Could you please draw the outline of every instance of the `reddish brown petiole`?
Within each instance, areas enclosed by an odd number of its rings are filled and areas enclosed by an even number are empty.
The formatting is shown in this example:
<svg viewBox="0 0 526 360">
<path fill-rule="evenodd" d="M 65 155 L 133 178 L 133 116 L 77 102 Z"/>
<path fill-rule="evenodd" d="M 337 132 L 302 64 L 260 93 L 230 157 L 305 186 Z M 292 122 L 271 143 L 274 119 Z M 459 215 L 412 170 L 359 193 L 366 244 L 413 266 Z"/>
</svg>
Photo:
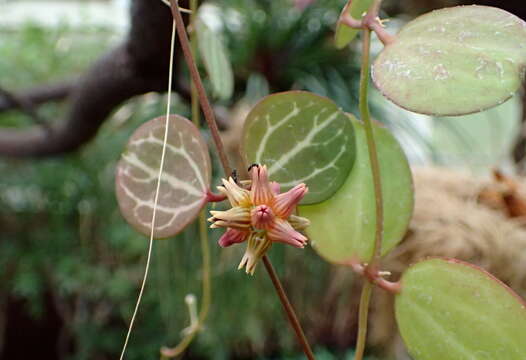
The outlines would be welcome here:
<svg viewBox="0 0 526 360">
<path fill-rule="evenodd" d="M 387 46 L 395 41 L 395 37 L 387 32 L 384 28 L 378 15 L 379 11 L 379 8 L 381 1 L 375 1 L 375 2 L 370 9 L 361 20 L 354 19 L 349 13 L 348 11 L 344 11 L 340 17 L 339 22 L 351 28 L 356 29 L 369 29 L 374 32 L 382 43 Z M 347 3 L 346 8 L 350 5 Z"/>
<path fill-rule="evenodd" d="M 223 201 L 227 199 L 227 196 L 223 194 L 217 194 L 213 193 L 209 190 L 207 190 L 206 197 L 206 201 L 209 202 L 219 202 Z"/>
<path fill-rule="evenodd" d="M 371 283 L 376 285 L 380 288 L 385 290 L 393 294 L 398 294 L 401 290 L 401 282 L 392 282 L 385 279 L 384 276 L 388 275 L 388 272 L 379 271 L 378 268 L 364 264 L 354 260 L 350 260 L 342 263 L 344 265 L 351 267 L 354 272 L 366 278 Z"/>
</svg>

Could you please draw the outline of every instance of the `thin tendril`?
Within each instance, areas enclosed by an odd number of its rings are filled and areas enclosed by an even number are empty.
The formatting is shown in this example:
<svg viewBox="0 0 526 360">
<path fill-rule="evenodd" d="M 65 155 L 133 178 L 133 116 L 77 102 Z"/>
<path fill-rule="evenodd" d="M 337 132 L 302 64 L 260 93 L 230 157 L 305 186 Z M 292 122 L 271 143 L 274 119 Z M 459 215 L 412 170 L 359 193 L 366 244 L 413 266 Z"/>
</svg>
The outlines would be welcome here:
<svg viewBox="0 0 526 360">
<path fill-rule="evenodd" d="M 127 346 L 133 327 L 144 291 L 150 265 L 153 246 L 156 213 L 163 169 L 166 150 L 166 146 L 168 137 L 169 121 L 169 116 L 171 104 L 171 95 L 173 72 L 173 61 L 176 27 L 175 20 L 172 27 L 172 31 L 169 68 L 168 85 L 166 115 L 165 130 L 162 150 L 159 170 L 153 208 L 149 245 L 146 264 L 145 271 L 137 301 L 130 323 L 126 337 L 120 357 L 120 360 L 123 360 Z"/>
</svg>

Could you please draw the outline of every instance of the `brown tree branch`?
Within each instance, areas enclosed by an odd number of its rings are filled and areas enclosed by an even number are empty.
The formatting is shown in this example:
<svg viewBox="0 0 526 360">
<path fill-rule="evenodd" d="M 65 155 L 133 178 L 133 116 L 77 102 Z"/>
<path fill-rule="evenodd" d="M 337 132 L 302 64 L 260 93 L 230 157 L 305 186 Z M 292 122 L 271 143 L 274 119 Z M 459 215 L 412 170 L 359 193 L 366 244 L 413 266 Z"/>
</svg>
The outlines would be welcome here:
<svg viewBox="0 0 526 360">
<path fill-rule="evenodd" d="M 0 95 L 8 102 L 19 109 L 33 120 L 34 123 L 39 125 L 47 129 L 48 128 L 47 123 L 38 113 L 34 108 L 34 104 L 27 99 L 16 95 L 12 93 L 1 87 L 0 88 Z"/>
<path fill-rule="evenodd" d="M 186 27 L 181 14 L 178 0 L 170 0 L 172 15 L 176 25 L 179 41 L 186 63 L 191 75 L 193 85 L 195 86 L 199 99 L 199 103 L 203 112 L 204 116 L 209 128 L 216 147 L 217 153 L 222 165 L 224 171 L 225 177 L 229 176 L 232 172 L 224 147 L 223 142 L 220 136 L 218 127 L 213 109 L 207 95 L 194 59 L 186 30 Z"/>
<path fill-rule="evenodd" d="M 64 119 L 50 123 L 48 131 L 39 126 L 23 129 L 0 129 L 0 154 L 16 157 L 35 157 L 56 155 L 75 150 L 93 138 L 101 125 L 115 108 L 131 97 L 152 91 L 165 91 L 168 66 L 169 50 L 172 21 L 169 9 L 160 1 L 142 0 L 134 0 L 132 4 L 130 33 L 124 43 L 109 52 L 100 59 L 78 80 L 76 85 L 69 90 L 68 100 L 70 107 Z"/>
<path fill-rule="evenodd" d="M 67 80 L 53 84 L 40 85 L 17 93 L 9 92 L 10 96 L 0 92 L 0 112 L 16 109 L 20 109 L 20 102 L 29 103 L 34 107 L 47 102 L 64 100 L 70 94 L 71 90 L 77 82 L 76 78 L 75 80 Z M 19 100 L 18 102 L 12 100 L 12 96 Z"/>
</svg>

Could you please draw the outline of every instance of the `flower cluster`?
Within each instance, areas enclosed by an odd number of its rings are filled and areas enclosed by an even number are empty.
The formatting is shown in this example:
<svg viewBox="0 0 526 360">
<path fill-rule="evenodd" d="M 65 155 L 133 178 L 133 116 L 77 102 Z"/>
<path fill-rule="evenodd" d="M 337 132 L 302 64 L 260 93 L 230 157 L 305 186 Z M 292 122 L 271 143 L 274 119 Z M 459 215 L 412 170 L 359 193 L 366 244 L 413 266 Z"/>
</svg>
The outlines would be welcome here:
<svg viewBox="0 0 526 360">
<path fill-rule="evenodd" d="M 258 261 L 262 258 L 274 242 L 282 242 L 302 249 L 307 244 L 307 238 L 298 231 L 306 228 L 310 223 L 308 219 L 292 214 L 299 202 L 308 191 L 306 184 L 299 184 L 285 193 L 279 194 L 280 186 L 275 182 L 269 182 L 266 166 L 255 165 L 249 170 L 251 178 L 250 190 L 241 187 L 230 177 L 228 181 L 223 178 L 223 186 L 219 186 L 218 190 L 228 198 L 232 208 L 225 211 L 211 211 L 212 216 L 208 220 L 212 223 L 211 228 L 224 227 L 228 229 L 219 240 L 219 245 L 225 247 L 247 241 L 247 248 L 238 269 L 245 267 L 247 273 L 253 274 Z"/>
</svg>

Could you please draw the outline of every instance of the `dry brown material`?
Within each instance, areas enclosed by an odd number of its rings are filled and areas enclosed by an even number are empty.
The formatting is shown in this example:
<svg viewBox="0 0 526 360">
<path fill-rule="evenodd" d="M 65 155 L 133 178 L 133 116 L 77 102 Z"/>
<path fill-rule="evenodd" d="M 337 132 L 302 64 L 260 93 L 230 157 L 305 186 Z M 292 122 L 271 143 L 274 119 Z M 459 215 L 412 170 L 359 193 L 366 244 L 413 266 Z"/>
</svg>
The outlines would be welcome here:
<svg viewBox="0 0 526 360">
<path fill-rule="evenodd" d="M 460 259 L 480 266 L 492 273 L 515 290 L 522 296 L 526 296 L 526 225 L 524 217 L 510 215 L 508 209 L 502 201 L 502 197 L 509 193 L 509 187 L 497 180 L 482 180 L 469 175 L 447 169 L 426 168 L 414 170 L 415 192 L 415 210 L 408 234 L 402 243 L 384 259 L 382 268 L 392 271 L 394 279 L 398 279 L 401 273 L 408 265 L 430 256 L 442 256 Z M 393 308 L 393 297 L 378 289 L 375 294 L 370 321 L 370 344 L 386 349 L 400 359 L 405 358 L 394 319 Z M 515 184 L 515 198 L 521 199 L 526 188 L 525 183 L 507 178 Z"/>
</svg>

